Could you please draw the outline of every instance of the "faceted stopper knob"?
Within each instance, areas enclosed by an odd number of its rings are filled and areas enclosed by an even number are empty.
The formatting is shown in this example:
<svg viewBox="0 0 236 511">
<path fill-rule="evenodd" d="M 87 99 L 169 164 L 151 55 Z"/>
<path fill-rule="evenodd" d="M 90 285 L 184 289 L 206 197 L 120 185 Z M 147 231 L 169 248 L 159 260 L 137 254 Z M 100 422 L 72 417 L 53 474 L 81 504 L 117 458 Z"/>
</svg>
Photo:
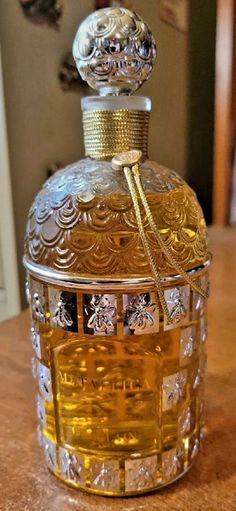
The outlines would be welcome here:
<svg viewBox="0 0 236 511">
<path fill-rule="evenodd" d="M 83 80 L 87 81 L 90 86 L 98 91 L 102 95 L 114 95 L 131 94 L 141 86 L 149 77 L 152 71 L 156 55 L 156 44 L 148 25 L 136 14 L 125 8 L 107 8 L 96 11 L 87 17 L 80 26 L 76 35 L 73 46 L 73 53 L 78 70 Z"/>
</svg>

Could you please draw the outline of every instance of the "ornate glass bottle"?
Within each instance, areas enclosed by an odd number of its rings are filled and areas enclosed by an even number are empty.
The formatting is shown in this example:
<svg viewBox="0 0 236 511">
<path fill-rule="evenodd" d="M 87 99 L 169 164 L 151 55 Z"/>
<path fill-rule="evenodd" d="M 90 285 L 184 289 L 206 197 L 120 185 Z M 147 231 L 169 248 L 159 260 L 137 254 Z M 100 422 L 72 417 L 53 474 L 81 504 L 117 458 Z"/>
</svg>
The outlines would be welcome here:
<svg viewBox="0 0 236 511">
<path fill-rule="evenodd" d="M 132 495 L 152 490 L 174 481 L 188 470 L 199 450 L 203 419 L 203 383 L 206 364 L 206 344 L 207 330 L 206 305 L 209 259 L 204 218 L 194 193 L 177 174 L 148 159 L 148 127 L 151 104 L 149 98 L 129 97 L 150 75 L 156 53 L 155 43 L 148 27 L 137 15 L 123 8 L 101 10 L 92 14 L 81 26 L 74 42 L 74 54 L 80 73 L 102 96 L 84 98 L 82 102 L 86 158 L 58 172 L 46 182 L 30 209 L 27 227 L 24 262 L 27 270 L 27 290 L 32 316 L 31 336 L 35 353 L 34 372 L 38 386 L 37 404 L 39 423 L 39 437 L 50 470 L 66 483 L 93 493 L 109 495 Z"/>
</svg>

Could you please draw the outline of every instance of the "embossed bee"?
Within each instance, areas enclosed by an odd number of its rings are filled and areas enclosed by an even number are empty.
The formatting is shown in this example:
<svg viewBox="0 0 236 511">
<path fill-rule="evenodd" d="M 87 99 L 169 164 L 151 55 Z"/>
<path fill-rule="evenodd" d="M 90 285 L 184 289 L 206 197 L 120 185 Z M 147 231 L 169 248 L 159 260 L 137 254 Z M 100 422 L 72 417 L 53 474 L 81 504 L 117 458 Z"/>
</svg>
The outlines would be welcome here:
<svg viewBox="0 0 236 511">
<path fill-rule="evenodd" d="M 154 321 L 152 314 L 157 308 L 157 304 L 151 302 L 149 293 L 144 293 L 146 294 L 141 294 L 135 297 L 133 297 L 127 310 L 128 315 L 130 314 L 128 321 L 128 325 L 130 329 L 134 329 L 137 327 L 144 329 L 149 325 L 153 327 Z"/>
<path fill-rule="evenodd" d="M 94 296 L 93 294 L 89 306 L 85 306 L 85 313 L 90 316 L 90 308 L 93 312 L 87 324 L 88 328 L 92 328 L 96 332 L 112 333 L 114 330 L 114 322 L 111 320 L 115 317 L 116 311 L 116 307 L 111 305 L 110 300 L 106 296 L 102 295 L 95 294 Z"/>
<path fill-rule="evenodd" d="M 179 289 L 175 289 L 171 292 L 170 297 L 169 301 L 167 299 L 167 303 L 171 305 L 170 315 L 171 319 L 174 323 L 176 323 L 180 322 L 182 318 L 186 316 L 187 312 L 187 310 L 184 304 L 184 294 L 183 290 Z"/>
<path fill-rule="evenodd" d="M 38 368 L 39 386 L 41 393 L 42 397 L 48 401 L 51 401 L 52 397 L 51 378 L 50 370 L 45 366 L 41 364 L 39 364 Z"/>
<path fill-rule="evenodd" d="M 195 307 L 196 311 L 198 311 L 202 309 L 205 301 L 205 298 L 203 296 L 196 293 L 196 300 Z"/>
<path fill-rule="evenodd" d="M 72 326 L 73 322 L 73 321 L 69 313 L 66 308 L 66 304 L 65 300 L 61 297 L 58 302 L 55 311 L 52 321 L 53 324 L 62 328 L 64 328 Z"/>
<path fill-rule="evenodd" d="M 205 343 L 207 339 L 208 333 L 208 325 L 207 321 L 205 317 L 202 317 L 200 323 L 200 339 L 202 343 Z"/>
<path fill-rule="evenodd" d="M 93 482 L 94 485 L 99 487 L 109 489 L 110 485 L 112 485 L 114 476 L 114 470 L 111 469 L 106 463 L 102 463 L 101 469 L 99 473 L 96 477 Z"/>
<path fill-rule="evenodd" d="M 188 433 L 190 432 L 191 428 L 192 418 L 191 411 L 190 407 L 188 407 L 180 418 L 180 429 L 181 433 L 183 436 Z"/>
<path fill-rule="evenodd" d="M 61 458 L 62 472 L 64 477 L 72 481 L 80 482 L 83 477 L 83 466 L 79 459 L 75 455 L 64 450 L 63 455 Z"/>
<path fill-rule="evenodd" d="M 45 408 L 43 399 L 39 396 L 37 396 L 37 415 L 42 424 L 42 425 L 46 426 L 46 419 Z"/>
<path fill-rule="evenodd" d="M 43 446 L 44 446 L 44 450 L 46 461 L 50 468 L 54 470 L 56 469 L 57 465 L 56 458 L 56 454 L 55 445 L 50 441 L 44 437 Z"/>
<path fill-rule="evenodd" d="M 192 356 L 194 352 L 195 343 L 195 339 L 193 335 L 190 335 L 189 339 L 185 347 L 184 346 L 183 357 L 185 358 L 192 357 Z M 182 338 L 181 341 L 182 343 Z"/>
<path fill-rule="evenodd" d="M 138 473 L 134 479 L 135 484 L 137 488 L 146 488 L 144 487 L 150 488 L 150 486 L 154 486 L 155 482 L 155 479 L 153 471 L 151 471 L 149 466 L 143 462 L 142 461 L 139 467 L 138 472 Z"/>
<path fill-rule="evenodd" d="M 31 329 L 31 335 L 32 345 L 35 352 L 38 358 L 41 358 L 41 351 L 40 336 L 38 332 L 34 326 L 32 326 Z"/>
<path fill-rule="evenodd" d="M 202 363 L 200 367 L 198 368 L 196 373 L 194 377 L 193 386 L 194 390 L 195 389 L 202 383 L 204 376 L 205 373 L 207 368 L 207 357 Z"/>
<path fill-rule="evenodd" d="M 197 455 L 200 449 L 200 444 L 199 439 L 195 439 L 195 441 L 192 449 L 191 456 L 191 460 L 193 460 Z"/>
<path fill-rule="evenodd" d="M 163 471 L 165 478 L 168 479 L 172 477 L 173 476 L 177 475 L 178 471 L 181 466 L 181 461 L 183 454 L 180 450 L 174 448 L 174 452 L 170 452 L 166 458 L 164 462 Z"/>
<path fill-rule="evenodd" d="M 186 382 L 186 378 L 184 374 L 180 373 L 178 373 L 173 383 L 172 382 L 168 383 L 165 384 L 164 388 L 168 395 L 167 401 L 170 403 L 176 404 L 181 400 L 184 395 Z"/>
<path fill-rule="evenodd" d="M 38 293 L 34 293 L 32 303 L 32 310 L 36 318 L 40 321 L 44 321 L 45 317 L 44 312 L 44 308 L 42 304 L 39 296 Z"/>
</svg>

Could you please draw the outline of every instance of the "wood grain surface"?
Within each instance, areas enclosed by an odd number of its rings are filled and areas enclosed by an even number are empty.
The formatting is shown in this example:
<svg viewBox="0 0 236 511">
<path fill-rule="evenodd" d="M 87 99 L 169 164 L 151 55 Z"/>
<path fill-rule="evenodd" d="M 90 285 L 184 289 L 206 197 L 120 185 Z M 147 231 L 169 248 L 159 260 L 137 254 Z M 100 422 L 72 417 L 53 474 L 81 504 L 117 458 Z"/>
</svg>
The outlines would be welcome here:
<svg viewBox="0 0 236 511">
<path fill-rule="evenodd" d="M 209 307 L 209 331 L 208 348 L 209 360 L 206 392 L 207 400 L 207 431 L 202 451 L 195 465 L 186 476 L 171 486 L 147 496 L 115 499 L 91 496 L 68 488 L 49 474 L 44 465 L 43 456 L 36 440 L 35 390 L 31 374 L 31 346 L 29 338 L 29 315 L 28 311 L 0 325 L 0 372 L 1 376 L 0 395 L 0 511 L 171 511 L 227 511 L 236 510 L 236 329 L 236 231 L 228 229 L 213 229 L 211 233 L 211 247 L 214 257 L 214 261 L 211 272 L 212 292 Z"/>
</svg>

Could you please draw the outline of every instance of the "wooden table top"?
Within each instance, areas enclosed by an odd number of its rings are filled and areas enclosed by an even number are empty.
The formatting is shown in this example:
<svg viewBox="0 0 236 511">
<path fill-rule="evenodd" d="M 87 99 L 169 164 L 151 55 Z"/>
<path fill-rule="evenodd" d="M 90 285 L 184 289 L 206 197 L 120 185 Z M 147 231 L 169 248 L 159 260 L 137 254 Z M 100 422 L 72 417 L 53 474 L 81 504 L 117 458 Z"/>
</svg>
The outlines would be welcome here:
<svg viewBox="0 0 236 511">
<path fill-rule="evenodd" d="M 186 476 L 171 486 L 152 494 L 135 498 L 108 498 L 93 496 L 68 488 L 47 471 L 44 465 L 43 456 L 36 440 L 36 424 L 34 386 L 31 374 L 31 344 L 29 338 L 29 315 L 28 311 L 0 325 L 0 369 L 1 373 L 0 404 L 0 511 L 142 511 L 227 511 L 236 510 L 236 355 L 236 341 L 235 337 L 236 321 L 236 231 L 228 229 L 213 229 L 210 236 L 214 262 L 211 273 L 212 291 L 209 307 L 209 332 L 208 349 L 209 359 L 207 385 L 207 430 L 204 445 L 197 464 Z"/>
</svg>

